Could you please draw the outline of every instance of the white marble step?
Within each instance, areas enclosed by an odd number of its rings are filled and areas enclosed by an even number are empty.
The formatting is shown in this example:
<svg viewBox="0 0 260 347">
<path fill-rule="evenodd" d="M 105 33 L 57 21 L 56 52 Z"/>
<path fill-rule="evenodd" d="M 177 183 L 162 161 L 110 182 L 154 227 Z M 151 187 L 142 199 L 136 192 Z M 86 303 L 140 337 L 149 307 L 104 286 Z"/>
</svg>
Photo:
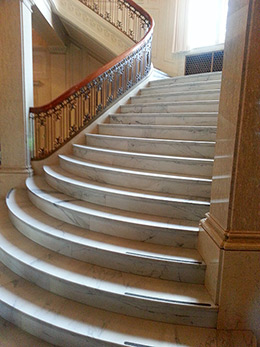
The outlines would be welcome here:
<svg viewBox="0 0 260 347">
<path fill-rule="evenodd" d="M 149 210 L 149 214 L 173 218 L 196 220 L 203 218 L 208 211 L 210 206 L 209 199 L 205 199 L 194 197 L 172 196 L 168 194 L 160 194 L 150 193 L 140 190 L 102 184 L 97 182 L 84 179 L 71 174 L 58 167 L 54 167 L 44 166 L 46 182 L 55 189 L 63 193 L 88 202 L 100 205 L 114 208 L 124 210 L 141 213 L 147 213 Z"/>
<path fill-rule="evenodd" d="M 197 175 L 203 177 L 209 177 L 212 175 L 213 159 L 183 157 L 159 155 L 142 153 L 130 152 L 107 149 L 73 144 L 73 153 L 76 157 L 103 164 L 113 165 L 121 167 L 125 167 L 134 169 L 149 170 L 149 171 L 189 175 Z"/>
<path fill-rule="evenodd" d="M 54 345 L 65 347 L 148 347 L 173 347 L 178 340 L 178 346 L 189 346 L 194 347 L 199 345 L 204 346 L 210 338 L 211 340 L 217 335 L 215 329 L 193 327 L 152 321 L 109 312 L 104 310 L 91 307 L 51 293 L 27 281 L 20 277 L 3 265 L 0 265 L 1 276 L 0 277 L 0 315 L 5 319 L 15 324 L 24 330 Z M 21 343 L 17 345 L 21 347 Z M 32 345 L 35 347 L 39 345 Z"/>
<path fill-rule="evenodd" d="M 140 105 L 130 104 L 125 104 L 120 107 L 120 112 L 123 113 L 163 113 L 186 112 L 218 112 L 219 100 L 208 100 L 204 101 L 187 101 L 169 102 L 145 103 Z"/>
<path fill-rule="evenodd" d="M 157 93 L 149 95 L 144 95 L 132 97 L 130 99 L 131 104 L 155 103 L 167 102 L 188 101 L 194 101 L 203 100 L 201 101 L 210 100 L 218 100 L 220 95 L 220 90 L 218 89 L 216 90 L 211 90 L 193 91 L 171 92 L 169 91 L 165 93 L 157 94 Z"/>
<path fill-rule="evenodd" d="M 167 92 L 175 92 L 173 91 L 179 92 L 184 91 L 205 90 L 220 89 L 221 85 L 221 81 L 219 80 L 213 80 L 211 81 L 192 82 L 186 83 L 175 83 L 171 85 L 163 86 L 154 86 L 148 87 L 141 89 L 140 94 L 143 95 L 155 94 L 159 94 Z"/>
<path fill-rule="evenodd" d="M 14 228 L 0 230 L 0 260 L 18 275 L 42 288 L 50 291 L 63 297 L 95 307 L 135 317 L 170 323 L 210 327 L 216 327 L 217 310 L 203 285 L 177 282 L 135 275 L 93 265 L 59 254 L 37 244 L 27 238 Z"/>
<path fill-rule="evenodd" d="M 203 141 L 174 140 L 162 139 L 143 138 L 133 137 L 117 136 L 97 134 L 86 134 L 86 144 L 90 146 L 111 149 L 134 152 L 166 155 L 181 156 L 193 157 L 200 158 L 214 158 L 215 142 Z"/>
<path fill-rule="evenodd" d="M 192 196 L 210 197 L 210 193 L 212 180 L 209 178 L 203 178 L 194 176 L 176 175 L 157 173 L 141 170 L 135 170 L 131 168 L 122 168 L 109 165 L 99 164 L 71 156 L 60 155 L 60 166 L 65 170 L 75 175 L 102 183 L 102 182 L 118 186 L 137 189 L 141 189 L 147 191 Z"/>
<path fill-rule="evenodd" d="M 155 68 L 153 68 L 153 71 L 151 77 L 154 79 L 169 78 L 170 76 L 165 72 L 159 69 Z"/>
<path fill-rule="evenodd" d="M 4 319 L 0 317 L 0 329 L 1 347 L 19 347 L 23 346 L 30 347 L 54 347 L 54 345 L 46 342 L 30 334 L 13 324 Z M 0 266 L 0 273 L 3 267 Z M 0 305 L 1 307 L 1 303 L 0 301 Z"/>
<path fill-rule="evenodd" d="M 43 178 L 37 177 L 28 178 L 26 182 L 30 199 L 35 206 L 49 215 L 62 221 L 94 231 L 133 240 L 175 246 L 182 246 L 188 248 L 195 248 L 197 239 L 198 229 L 198 222 L 186 220 L 182 220 L 165 217 L 154 216 L 150 215 L 126 211 L 105 207 L 79 200 L 56 191 L 47 184 Z"/>
<path fill-rule="evenodd" d="M 201 126 L 179 125 L 160 125 L 126 124 L 109 124 L 105 123 L 103 124 L 99 124 L 98 128 L 100 134 L 104 135 L 127 136 L 131 136 L 149 138 L 181 140 L 209 141 L 215 141 L 216 137 L 217 126 Z"/>
<path fill-rule="evenodd" d="M 222 72 L 216 72 L 212 73 L 207 73 L 188 75 L 172 77 L 167 79 L 151 81 L 149 84 L 150 87 L 157 86 L 157 87 L 162 86 L 183 83 L 197 82 L 202 81 L 212 81 L 214 80 L 221 81 L 222 76 Z"/>
<path fill-rule="evenodd" d="M 94 232 L 66 223 L 61 224 L 60 220 L 54 218 L 44 213 L 34 206 L 30 201 L 25 190 L 15 190 L 10 193 L 7 202 L 10 218 L 13 224 L 20 232 L 33 241 L 47 248 L 66 256 L 100 266 L 121 271 L 139 275 L 183 282 L 196 283 L 204 284 L 205 265 L 197 250 L 178 247 L 178 248 L 130 240 Z"/>
<path fill-rule="evenodd" d="M 177 125 L 206 126 L 217 126 L 217 122 L 218 112 L 211 112 L 197 113 L 193 113 L 182 113 L 178 114 L 174 113 L 139 113 L 141 114 L 135 113 L 113 114 L 109 116 L 110 124 L 138 124 L 161 125 Z"/>
</svg>

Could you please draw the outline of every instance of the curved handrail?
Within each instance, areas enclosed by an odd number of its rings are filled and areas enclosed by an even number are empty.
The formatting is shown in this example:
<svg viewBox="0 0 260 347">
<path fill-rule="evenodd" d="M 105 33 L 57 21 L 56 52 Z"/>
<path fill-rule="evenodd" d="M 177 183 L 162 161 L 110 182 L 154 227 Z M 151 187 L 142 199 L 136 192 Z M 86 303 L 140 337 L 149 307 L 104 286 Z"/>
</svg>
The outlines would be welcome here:
<svg viewBox="0 0 260 347">
<path fill-rule="evenodd" d="M 154 24 L 152 17 L 143 9 L 132 0 L 113 0 L 122 12 L 125 7 L 132 20 L 136 20 L 134 16 L 137 16 L 141 28 L 140 33 L 145 30 L 145 35 L 132 47 L 118 56 L 96 71 L 89 75 L 82 81 L 75 85 L 51 102 L 43 106 L 30 108 L 30 117 L 33 123 L 34 143 L 32 154 L 32 159 L 40 159 L 45 158 L 50 155 L 82 130 L 95 117 L 105 110 L 104 109 L 135 84 L 147 75 L 150 70 L 151 64 L 151 43 Z M 129 31 L 124 30 L 122 22 L 111 23 L 111 16 L 98 11 L 98 4 L 99 0 L 78 0 L 93 10 L 120 30 L 134 41 L 135 41 L 133 30 L 129 28 Z"/>
</svg>

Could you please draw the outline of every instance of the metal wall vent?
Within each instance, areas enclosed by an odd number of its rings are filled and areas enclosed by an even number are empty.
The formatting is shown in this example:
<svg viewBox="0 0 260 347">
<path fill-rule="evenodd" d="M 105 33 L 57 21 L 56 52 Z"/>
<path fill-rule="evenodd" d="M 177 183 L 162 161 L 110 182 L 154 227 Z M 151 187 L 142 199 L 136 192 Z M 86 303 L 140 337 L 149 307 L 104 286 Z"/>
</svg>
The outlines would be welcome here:
<svg viewBox="0 0 260 347">
<path fill-rule="evenodd" d="M 195 55 L 188 55 L 186 56 L 185 67 L 185 75 L 213 72 L 222 71 L 223 66 L 223 62 L 224 52 L 223 50 L 219 51 L 218 51 L 203 53 Z"/>
</svg>

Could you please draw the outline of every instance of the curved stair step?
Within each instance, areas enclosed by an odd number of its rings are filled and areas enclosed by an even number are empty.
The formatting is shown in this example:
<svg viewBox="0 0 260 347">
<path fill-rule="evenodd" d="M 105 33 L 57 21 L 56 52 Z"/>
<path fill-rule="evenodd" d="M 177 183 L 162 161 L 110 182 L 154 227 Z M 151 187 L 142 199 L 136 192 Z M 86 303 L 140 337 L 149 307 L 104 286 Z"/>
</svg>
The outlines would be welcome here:
<svg viewBox="0 0 260 347">
<path fill-rule="evenodd" d="M 148 138 L 166 139 L 177 140 L 187 140 L 210 141 L 215 141 L 217 126 L 187 126 L 181 125 L 156 125 L 128 124 L 109 124 L 105 123 L 103 124 L 99 124 L 98 128 L 100 134 L 122 136 L 134 136 Z"/>
<path fill-rule="evenodd" d="M 189 198 L 181 196 L 171 196 L 168 194 L 154 194 L 141 190 L 132 190 L 116 186 L 110 186 L 81 178 L 67 172 L 58 167 L 54 167 L 44 166 L 46 182 L 53 188 L 63 193 L 81 200 L 100 205 L 118 209 L 141 213 L 147 213 L 149 210 L 149 214 L 173 218 L 196 220 L 200 220 L 209 210 L 210 205 L 209 200 L 196 198 L 198 197 Z"/>
<path fill-rule="evenodd" d="M 123 187 L 141 189 L 147 191 L 182 195 L 189 196 L 189 195 L 194 196 L 209 197 L 211 187 L 212 179 L 193 176 L 177 175 L 158 173 L 141 170 L 135 170 L 131 168 L 124 168 L 108 165 L 104 165 L 71 156 L 59 155 L 60 165 L 63 169 L 75 175 L 96 181 Z"/>
<path fill-rule="evenodd" d="M 122 315 L 91 307 L 51 293 L 23 279 L 11 271 L 3 265 L 0 265 L 1 274 L 0 281 L 0 307 L 1 315 L 7 320 L 15 324 L 24 330 L 54 345 L 65 347 L 84 347 L 88 346 L 103 347 L 138 347 L 173 347 L 177 338 L 180 346 L 195 346 L 198 341 L 203 345 L 208 341 L 209 337 L 212 339 L 217 333 L 214 329 L 192 327 L 158 322 Z"/>
<path fill-rule="evenodd" d="M 35 206 L 53 217 L 65 222 L 91 230 L 107 234 L 114 236 L 118 236 L 129 239 L 161 244 L 191 248 L 195 248 L 198 231 L 198 222 L 155 216 L 144 214 L 119 210 L 85 202 L 55 191 L 40 177 L 35 176 L 27 179 L 26 183 L 28 190 L 30 199 Z"/>
<path fill-rule="evenodd" d="M 141 114 L 135 113 L 112 114 L 109 116 L 110 124 L 124 124 L 163 125 L 180 125 L 203 126 L 216 126 L 218 113 L 216 112 L 209 112 L 199 113 L 192 112 L 188 113 L 139 113 Z"/>
<path fill-rule="evenodd" d="M 65 298 L 70 299 L 95 307 L 136 317 L 171 323 L 209 327 L 215 327 L 216 321 L 217 309 L 211 300 L 209 295 L 203 285 L 176 282 L 129 274 L 85 263 L 59 254 L 36 244 L 21 234 L 14 228 L 1 230 L 0 239 L 0 260 L 18 275 L 42 288 L 50 291 Z"/>
<path fill-rule="evenodd" d="M 195 158 L 172 156 L 158 155 L 142 153 L 130 152 L 107 149 L 98 147 L 95 147 L 73 144 L 73 153 L 76 157 L 103 164 L 113 165 L 123 167 L 130 167 L 134 169 L 149 170 L 149 171 L 169 173 L 175 174 L 194 175 L 209 177 L 212 175 L 213 159 L 199 158 Z"/>
<path fill-rule="evenodd" d="M 6 203 L 8 207 L 10 218 L 13 224 L 20 232 L 33 241 L 51 250 L 72 258 L 87 262 L 92 264 L 139 275 L 177 281 L 202 284 L 204 281 L 205 265 L 197 250 L 178 247 L 176 248 L 167 246 L 129 240 L 100 233 L 96 233 L 70 224 L 64 223 L 46 214 L 34 206 L 30 201 L 25 190 L 15 190 L 9 193 Z"/>
<path fill-rule="evenodd" d="M 178 140 L 159 139 L 131 137 L 110 135 L 94 134 L 86 134 L 86 144 L 90 146 L 111 149 L 124 151 L 128 151 L 142 153 L 167 155 L 178 156 L 185 156 L 199 158 L 208 158 L 212 159 L 214 156 L 215 142 L 211 141 L 200 141 Z"/>
</svg>

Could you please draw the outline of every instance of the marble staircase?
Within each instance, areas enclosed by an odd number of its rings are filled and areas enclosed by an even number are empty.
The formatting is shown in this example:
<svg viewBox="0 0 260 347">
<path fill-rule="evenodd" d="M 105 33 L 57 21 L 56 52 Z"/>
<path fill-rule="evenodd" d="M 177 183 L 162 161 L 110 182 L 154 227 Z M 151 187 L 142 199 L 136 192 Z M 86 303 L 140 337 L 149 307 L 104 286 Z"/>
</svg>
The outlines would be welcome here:
<svg viewBox="0 0 260 347">
<path fill-rule="evenodd" d="M 214 149 L 221 78 L 221 73 L 206 74 L 163 79 L 151 82 L 116 113 L 110 115 L 106 122 L 99 125 L 97 133 L 87 133 L 85 145 L 73 145 L 73 155 L 60 155 L 60 165 L 44 166 L 44 177 L 36 176 L 27 179 L 26 190 L 11 190 L 6 199 L 8 211 L 4 210 L 1 217 L 5 227 L 0 229 L 0 259 L 2 263 L 0 281 L 0 313 L 3 318 L 53 345 L 66 346 L 121 346 L 144 347 L 194 346 L 203 345 L 215 335 L 218 309 L 212 300 L 204 285 L 206 265 L 197 250 L 199 221 L 209 209 Z"/>
</svg>

